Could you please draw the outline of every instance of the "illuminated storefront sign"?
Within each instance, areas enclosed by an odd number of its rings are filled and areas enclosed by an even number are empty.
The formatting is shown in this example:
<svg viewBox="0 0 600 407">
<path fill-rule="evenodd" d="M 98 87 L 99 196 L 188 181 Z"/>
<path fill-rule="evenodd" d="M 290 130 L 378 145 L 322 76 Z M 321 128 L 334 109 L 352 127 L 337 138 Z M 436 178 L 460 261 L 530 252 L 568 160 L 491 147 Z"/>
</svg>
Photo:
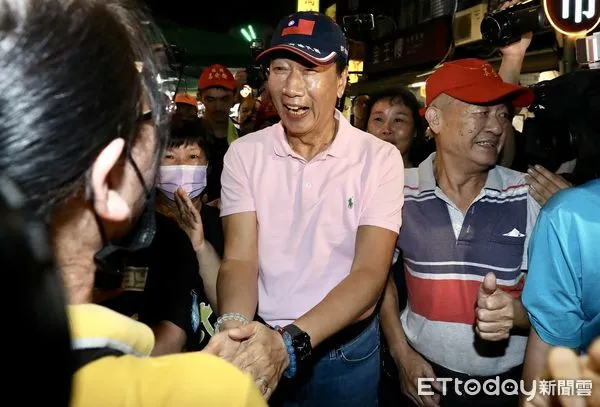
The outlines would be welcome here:
<svg viewBox="0 0 600 407">
<path fill-rule="evenodd" d="M 357 83 L 362 75 L 363 69 L 363 61 L 361 60 L 354 60 L 350 59 L 348 64 L 349 78 L 349 82 L 352 83 Z"/>
<path fill-rule="evenodd" d="M 297 11 L 314 11 L 319 12 L 319 0 L 298 0 L 297 3 Z"/>
<path fill-rule="evenodd" d="M 560 33 L 571 36 L 579 36 L 584 35 L 596 28 L 600 22 L 600 0 L 544 0 L 544 9 L 547 17 L 552 26 Z"/>
</svg>

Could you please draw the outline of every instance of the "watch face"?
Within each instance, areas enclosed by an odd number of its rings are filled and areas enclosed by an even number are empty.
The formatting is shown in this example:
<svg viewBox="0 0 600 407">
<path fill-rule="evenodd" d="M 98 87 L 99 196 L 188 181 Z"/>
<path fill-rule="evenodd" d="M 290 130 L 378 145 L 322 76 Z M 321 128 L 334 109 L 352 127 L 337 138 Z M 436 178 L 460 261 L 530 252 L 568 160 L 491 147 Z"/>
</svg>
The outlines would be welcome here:
<svg viewBox="0 0 600 407">
<path fill-rule="evenodd" d="M 292 338 L 292 345 L 293 345 L 296 358 L 298 361 L 302 361 L 310 357 L 312 352 L 312 348 L 311 344 L 310 337 L 307 333 L 301 330 L 295 325 L 289 325 L 285 327 L 285 328 Z"/>
<path fill-rule="evenodd" d="M 297 360 L 303 361 L 309 357 L 312 353 L 312 349 L 310 341 L 310 337 L 306 333 L 302 332 L 300 335 L 293 337 L 293 344 L 296 355 Z"/>
</svg>

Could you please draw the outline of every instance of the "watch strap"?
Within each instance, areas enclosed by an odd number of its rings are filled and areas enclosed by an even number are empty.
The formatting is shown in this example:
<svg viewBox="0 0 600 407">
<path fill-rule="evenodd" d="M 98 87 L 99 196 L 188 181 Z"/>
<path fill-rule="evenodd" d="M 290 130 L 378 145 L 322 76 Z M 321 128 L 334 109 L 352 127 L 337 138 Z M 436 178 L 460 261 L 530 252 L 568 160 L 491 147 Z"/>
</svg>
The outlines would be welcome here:
<svg viewBox="0 0 600 407">
<path fill-rule="evenodd" d="M 293 324 L 290 324 L 284 327 L 284 328 L 292 337 L 293 338 L 305 333 L 305 332 L 300 329 L 300 328 Z"/>
</svg>

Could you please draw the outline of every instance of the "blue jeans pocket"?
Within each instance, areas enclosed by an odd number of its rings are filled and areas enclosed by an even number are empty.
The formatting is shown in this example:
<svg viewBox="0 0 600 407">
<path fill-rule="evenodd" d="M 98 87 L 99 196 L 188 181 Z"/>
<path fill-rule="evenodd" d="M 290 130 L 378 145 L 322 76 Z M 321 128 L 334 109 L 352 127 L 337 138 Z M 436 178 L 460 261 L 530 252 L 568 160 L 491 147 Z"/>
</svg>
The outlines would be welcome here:
<svg viewBox="0 0 600 407">
<path fill-rule="evenodd" d="M 380 347 L 379 326 L 378 320 L 374 320 L 362 333 L 352 340 L 341 347 L 340 352 L 341 359 L 350 363 L 356 363 L 364 361 L 375 355 L 377 355 Z"/>
</svg>

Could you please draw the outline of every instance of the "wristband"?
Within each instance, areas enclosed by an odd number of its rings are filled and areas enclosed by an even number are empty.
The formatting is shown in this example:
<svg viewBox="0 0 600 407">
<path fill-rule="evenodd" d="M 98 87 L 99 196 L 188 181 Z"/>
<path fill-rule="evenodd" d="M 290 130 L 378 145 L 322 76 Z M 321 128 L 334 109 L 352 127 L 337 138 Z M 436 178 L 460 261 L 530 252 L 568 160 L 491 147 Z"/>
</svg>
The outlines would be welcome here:
<svg viewBox="0 0 600 407">
<path fill-rule="evenodd" d="M 221 315 L 217 320 L 217 321 L 215 325 L 215 331 L 216 333 L 220 332 L 220 327 L 221 329 L 222 324 L 228 321 L 237 321 L 243 323 L 241 324 L 246 324 L 250 322 L 241 314 L 239 313 L 228 313 Z"/>
<path fill-rule="evenodd" d="M 289 366 L 284 373 L 285 378 L 293 378 L 297 372 L 296 359 L 292 338 L 290 334 L 282 328 L 277 325 L 275 328 L 283 338 L 289 358 Z"/>
</svg>

